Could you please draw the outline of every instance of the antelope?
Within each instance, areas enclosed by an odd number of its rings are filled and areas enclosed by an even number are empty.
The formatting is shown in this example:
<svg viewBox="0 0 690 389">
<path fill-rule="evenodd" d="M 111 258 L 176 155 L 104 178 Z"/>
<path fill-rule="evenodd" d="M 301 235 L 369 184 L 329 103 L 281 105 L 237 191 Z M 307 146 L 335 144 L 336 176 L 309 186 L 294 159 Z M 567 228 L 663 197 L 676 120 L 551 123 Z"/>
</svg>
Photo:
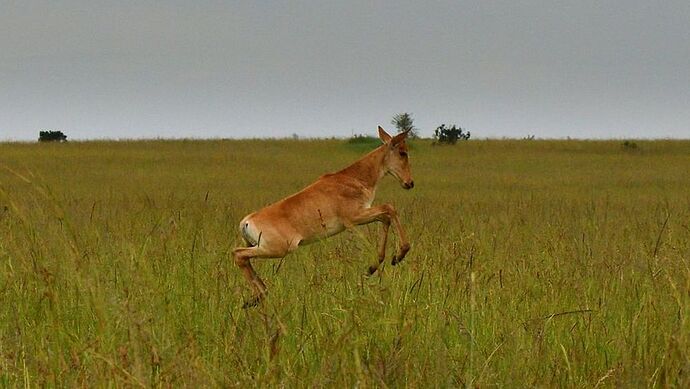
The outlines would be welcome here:
<svg viewBox="0 0 690 389">
<path fill-rule="evenodd" d="M 244 304 L 244 308 L 257 305 L 267 293 L 266 286 L 253 269 L 250 260 L 256 258 L 282 258 L 302 245 L 318 241 L 359 225 L 368 224 L 377 221 L 382 223 L 378 246 L 378 263 L 367 268 L 369 275 L 373 275 L 384 261 L 389 227 L 393 224 L 399 239 L 399 249 L 390 262 L 395 265 L 404 259 L 411 246 L 392 204 L 372 206 L 378 184 L 385 175 L 389 174 L 396 178 L 404 189 L 414 188 L 405 140 L 409 130 L 392 137 L 379 125 L 378 134 L 383 144 L 349 166 L 337 172 L 324 175 L 302 190 L 243 218 L 239 226 L 242 237 L 248 247 L 238 247 L 233 250 L 233 259 L 257 294 Z"/>
</svg>

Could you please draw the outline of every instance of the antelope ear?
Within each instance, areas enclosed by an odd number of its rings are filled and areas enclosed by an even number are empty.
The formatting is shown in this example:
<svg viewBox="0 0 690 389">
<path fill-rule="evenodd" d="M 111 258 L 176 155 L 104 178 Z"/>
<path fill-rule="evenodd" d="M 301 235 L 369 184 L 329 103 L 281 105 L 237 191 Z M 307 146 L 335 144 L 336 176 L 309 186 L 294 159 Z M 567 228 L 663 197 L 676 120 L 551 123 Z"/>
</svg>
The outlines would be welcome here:
<svg viewBox="0 0 690 389">
<path fill-rule="evenodd" d="M 385 144 L 389 144 L 390 143 L 392 138 L 391 137 L 381 126 L 378 126 L 378 131 L 379 137 Z"/>
<path fill-rule="evenodd" d="M 404 140 L 405 140 L 410 131 L 409 129 L 407 130 L 402 132 L 393 137 L 392 140 L 391 144 L 395 146 Z"/>
</svg>

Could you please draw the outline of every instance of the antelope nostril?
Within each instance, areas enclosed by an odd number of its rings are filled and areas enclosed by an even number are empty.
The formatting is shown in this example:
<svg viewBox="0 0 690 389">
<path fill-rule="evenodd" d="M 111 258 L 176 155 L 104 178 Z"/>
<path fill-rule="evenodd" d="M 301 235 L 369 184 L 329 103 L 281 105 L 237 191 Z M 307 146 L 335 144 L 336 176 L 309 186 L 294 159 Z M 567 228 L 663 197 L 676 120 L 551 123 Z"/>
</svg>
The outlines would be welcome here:
<svg viewBox="0 0 690 389">
<path fill-rule="evenodd" d="M 409 184 L 408 183 L 410 189 L 414 187 L 414 181 L 410 181 Z"/>
</svg>

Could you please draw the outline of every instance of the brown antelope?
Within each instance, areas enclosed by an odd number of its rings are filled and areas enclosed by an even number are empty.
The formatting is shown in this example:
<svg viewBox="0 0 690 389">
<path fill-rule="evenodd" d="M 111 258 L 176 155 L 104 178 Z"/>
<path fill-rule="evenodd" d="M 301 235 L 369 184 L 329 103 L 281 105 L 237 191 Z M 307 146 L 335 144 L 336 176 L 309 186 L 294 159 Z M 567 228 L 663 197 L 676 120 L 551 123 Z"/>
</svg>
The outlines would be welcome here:
<svg viewBox="0 0 690 389">
<path fill-rule="evenodd" d="M 410 245 L 393 206 L 388 204 L 372 207 L 378 183 L 386 174 L 390 174 L 398 180 L 405 190 L 415 187 L 411 175 L 406 143 L 407 131 L 392 137 L 379 126 L 378 131 L 382 145 L 349 166 L 337 172 L 321 176 L 318 180 L 297 193 L 285 198 L 243 218 L 239 226 L 243 238 L 249 247 L 236 248 L 233 252 L 235 261 L 257 293 L 253 299 L 245 303 L 244 308 L 256 305 L 266 293 L 266 286 L 256 273 L 249 261 L 253 258 L 281 258 L 303 245 L 337 234 L 348 228 L 377 221 L 382 223 L 378 252 L 378 264 L 369 267 L 369 275 L 373 274 L 384 260 L 389 226 L 393 223 L 399 238 L 399 252 L 391 259 L 392 266 L 402 261 L 409 250 Z"/>
</svg>

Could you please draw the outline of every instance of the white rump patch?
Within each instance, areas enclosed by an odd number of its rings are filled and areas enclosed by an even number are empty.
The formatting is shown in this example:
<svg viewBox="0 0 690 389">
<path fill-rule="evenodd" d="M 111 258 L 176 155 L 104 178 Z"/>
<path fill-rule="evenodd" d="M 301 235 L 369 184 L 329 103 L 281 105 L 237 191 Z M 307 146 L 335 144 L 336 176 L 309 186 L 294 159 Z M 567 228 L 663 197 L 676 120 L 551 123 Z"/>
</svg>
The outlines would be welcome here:
<svg viewBox="0 0 690 389">
<path fill-rule="evenodd" d="M 242 220 L 240 227 L 243 238 L 253 247 L 258 245 L 260 241 L 260 233 L 254 227 L 254 225 L 247 220 Z"/>
</svg>

